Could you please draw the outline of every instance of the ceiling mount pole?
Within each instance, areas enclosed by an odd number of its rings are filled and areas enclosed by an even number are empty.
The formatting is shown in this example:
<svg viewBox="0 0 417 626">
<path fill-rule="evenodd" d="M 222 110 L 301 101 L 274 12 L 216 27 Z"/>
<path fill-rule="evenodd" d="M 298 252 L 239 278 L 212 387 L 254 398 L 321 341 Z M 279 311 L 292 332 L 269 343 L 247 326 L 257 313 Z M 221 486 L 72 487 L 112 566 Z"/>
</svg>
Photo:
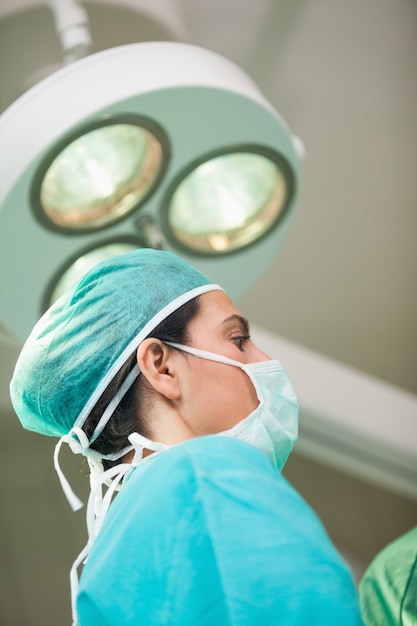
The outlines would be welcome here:
<svg viewBox="0 0 417 626">
<path fill-rule="evenodd" d="M 86 10 L 78 0 L 47 0 L 47 3 L 53 14 L 56 30 L 61 43 L 64 57 L 64 63 L 68 64 L 73 62 L 90 54 L 92 47 L 92 41 L 89 29 L 89 22 Z"/>
</svg>

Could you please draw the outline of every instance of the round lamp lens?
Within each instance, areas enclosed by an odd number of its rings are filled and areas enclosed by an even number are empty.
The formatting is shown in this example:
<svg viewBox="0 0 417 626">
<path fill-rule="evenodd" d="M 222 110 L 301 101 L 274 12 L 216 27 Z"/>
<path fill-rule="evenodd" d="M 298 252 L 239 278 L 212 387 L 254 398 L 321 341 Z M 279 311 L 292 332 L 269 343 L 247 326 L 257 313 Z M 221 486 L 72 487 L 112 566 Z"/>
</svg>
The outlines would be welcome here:
<svg viewBox="0 0 417 626">
<path fill-rule="evenodd" d="M 112 257 L 129 252 L 138 248 L 137 244 L 125 243 L 112 243 L 100 246 L 81 255 L 71 263 L 64 268 L 55 278 L 49 288 L 48 295 L 44 304 L 45 309 L 52 305 L 65 291 L 71 287 L 96 265 L 101 262 Z"/>
<path fill-rule="evenodd" d="M 152 187 L 160 171 L 163 157 L 161 142 L 149 130 L 133 124 L 118 123 L 100 127 L 79 137 L 61 151 L 48 168 L 42 182 L 40 192 L 41 207 L 48 220 L 60 228 L 71 230 L 78 230 L 100 228 L 121 218 L 137 207 Z"/>
<path fill-rule="evenodd" d="M 275 224 L 287 206 L 288 186 L 288 177 L 279 162 L 260 154 L 247 152 L 239 152 L 216 157 L 206 161 L 198 166 L 179 183 L 171 197 L 167 210 L 167 223 L 170 233 L 181 245 L 194 252 L 214 254 L 226 253 L 247 246 L 261 237 Z"/>
</svg>

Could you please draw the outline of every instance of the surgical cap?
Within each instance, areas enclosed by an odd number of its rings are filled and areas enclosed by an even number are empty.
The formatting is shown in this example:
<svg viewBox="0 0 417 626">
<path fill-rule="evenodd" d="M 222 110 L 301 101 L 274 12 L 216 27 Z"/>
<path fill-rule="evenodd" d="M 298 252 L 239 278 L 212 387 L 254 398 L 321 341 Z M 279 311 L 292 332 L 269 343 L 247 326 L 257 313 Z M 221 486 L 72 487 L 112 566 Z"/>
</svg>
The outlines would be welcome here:
<svg viewBox="0 0 417 626">
<path fill-rule="evenodd" d="M 150 249 L 139 249 L 100 263 L 81 279 L 76 286 L 67 291 L 40 319 L 27 340 L 17 361 L 10 387 L 12 404 L 23 426 L 38 433 L 60 437 L 70 432 L 74 425 L 82 426 L 90 411 L 116 373 L 145 337 L 172 312 L 196 296 L 219 287 L 173 253 Z"/>
</svg>

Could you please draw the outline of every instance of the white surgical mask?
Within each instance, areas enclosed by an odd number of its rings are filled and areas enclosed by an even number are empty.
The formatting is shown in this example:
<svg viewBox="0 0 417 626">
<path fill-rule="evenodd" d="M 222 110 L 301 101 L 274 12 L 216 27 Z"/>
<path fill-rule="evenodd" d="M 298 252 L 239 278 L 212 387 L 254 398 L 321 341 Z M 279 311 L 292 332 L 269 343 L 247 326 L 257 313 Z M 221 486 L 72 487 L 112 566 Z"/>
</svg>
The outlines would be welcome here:
<svg viewBox="0 0 417 626">
<path fill-rule="evenodd" d="M 202 358 L 238 367 L 244 371 L 253 383 L 259 403 L 255 410 L 229 430 L 224 431 L 218 434 L 233 437 L 247 442 L 254 446 L 267 456 L 280 471 L 283 467 L 295 444 L 298 434 L 298 404 L 295 392 L 286 372 L 278 360 L 271 360 L 246 364 L 203 350 L 174 343 L 166 342 L 171 346 L 196 356 Z"/>
</svg>

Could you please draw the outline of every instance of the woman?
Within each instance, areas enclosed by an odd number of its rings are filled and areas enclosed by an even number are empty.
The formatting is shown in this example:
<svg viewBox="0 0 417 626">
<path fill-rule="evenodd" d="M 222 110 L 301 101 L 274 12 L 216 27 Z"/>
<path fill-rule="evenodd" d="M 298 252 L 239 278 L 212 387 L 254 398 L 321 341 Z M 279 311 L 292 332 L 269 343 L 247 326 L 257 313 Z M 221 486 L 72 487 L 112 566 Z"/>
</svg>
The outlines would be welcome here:
<svg viewBox="0 0 417 626">
<path fill-rule="evenodd" d="M 89 542 L 75 564 L 72 574 L 74 620 L 82 626 L 181 625 L 360 624 L 356 592 L 348 569 L 337 554 L 316 516 L 279 474 L 292 449 L 297 437 L 297 401 L 290 382 L 280 363 L 267 358 L 251 341 L 247 322 L 221 288 L 173 254 L 147 249 L 114 258 L 97 266 L 55 304 L 36 325 L 17 362 L 11 386 L 11 398 L 24 427 L 59 438 L 54 461 L 63 486 L 74 508 L 79 505 L 60 469 L 58 455 L 63 442 L 89 459 L 91 488 L 87 514 Z M 88 556 L 77 591 L 76 567 Z M 121 490 L 108 511 L 115 490 Z M 103 484 L 109 488 L 102 496 Z"/>
</svg>

